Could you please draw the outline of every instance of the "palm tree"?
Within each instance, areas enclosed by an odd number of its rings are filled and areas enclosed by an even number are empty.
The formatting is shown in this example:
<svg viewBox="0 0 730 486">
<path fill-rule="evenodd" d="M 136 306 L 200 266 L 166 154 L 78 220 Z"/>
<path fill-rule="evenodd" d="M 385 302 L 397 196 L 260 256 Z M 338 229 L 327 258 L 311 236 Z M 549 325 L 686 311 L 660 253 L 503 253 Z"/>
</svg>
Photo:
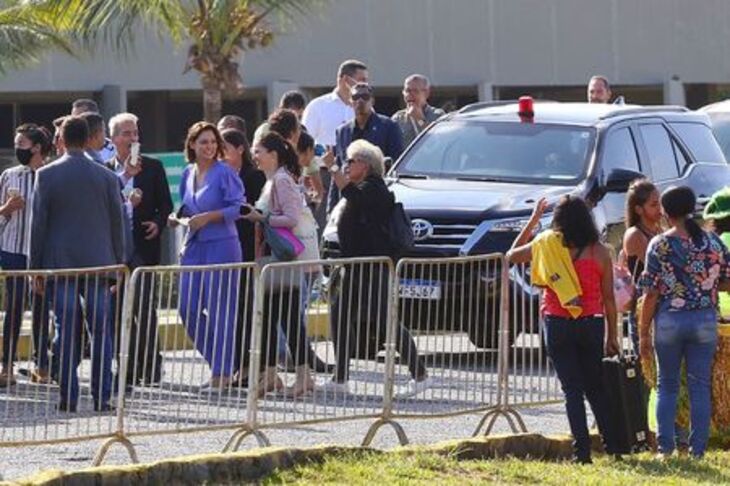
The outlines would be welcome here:
<svg viewBox="0 0 730 486">
<path fill-rule="evenodd" d="M 47 13 L 39 8 L 34 10 L 28 9 L 20 1 L 1 1 L 0 6 L 0 74 L 4 74 L 11 70 L 25 67 L 36 61 L 50 49 L 57 49 L 71 55 L 75 52 L 67 37 L 65 29 L 67 25 L 62 22 L 49 25 L 44 18 Z"/>
<path fill-rule="evenodd" d="M 133 50 L 135 34 L 141 26 L 171 38 L 177 44 L 188 44 L 188 55 L 183 74 L 193 70 L 199 73 L 203 92 L 204 118 L 215 123 L 221 116 L 223 94 L 239 94 L 244 87 L 238 64 L 245 51 L 269 45 L 276 34 L 269 19 L 275 13 L 282 23 L 292 20 L 295 15 L 308 13 L 312 6 L 327 0 L 37 0 L 28 4 L 28 9 L 37 13 L 40 8 L 50 23 L 67 27 L 87 46 L 96 46 L 102 41 L 113 45 L 121 54 Z"/>
</svg>

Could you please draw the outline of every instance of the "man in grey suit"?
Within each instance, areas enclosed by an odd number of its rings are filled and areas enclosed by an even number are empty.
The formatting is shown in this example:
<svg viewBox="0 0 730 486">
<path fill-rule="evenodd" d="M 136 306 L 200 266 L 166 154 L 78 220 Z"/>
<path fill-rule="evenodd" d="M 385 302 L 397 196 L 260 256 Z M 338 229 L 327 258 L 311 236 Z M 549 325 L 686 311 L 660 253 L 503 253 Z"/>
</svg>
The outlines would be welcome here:
<svg viewBox="0 0 730 486">
<path fill-rule="evenodd" d="M 37 171 L 32 212 L 30 252 L 30 269 L 73 269 L 116 265 L 124 262 L 124 242 L 122 205 L 119 182 L 112 172 L 91 160 L 83 151 L 89 135 L 86 120 L 71 116 L 62 123 L 60 136 L 66 148 L 65 156 Z M 111 386 L 112 382 L 111 366 L 113 357 L 114 319 L 109 305 L 115 276 L 97 275 L 86 277 L 57 277 L 47 283 L 46 292 L 56 315 L 56 338 L 54 342 L 54 354 L 59 357 L 60 368 L 58 378 L 61 395 L 58 410 L 71 412 L 77 409 L 79 390 L 77 371 L 80 360 L 81 319 L 77 312 L 79 298 L 84 297 L 89 331 L 92 337 L 92 370 L 91 385 L 95 411 L 105 411 L 110 409 Z"/>
</svg>

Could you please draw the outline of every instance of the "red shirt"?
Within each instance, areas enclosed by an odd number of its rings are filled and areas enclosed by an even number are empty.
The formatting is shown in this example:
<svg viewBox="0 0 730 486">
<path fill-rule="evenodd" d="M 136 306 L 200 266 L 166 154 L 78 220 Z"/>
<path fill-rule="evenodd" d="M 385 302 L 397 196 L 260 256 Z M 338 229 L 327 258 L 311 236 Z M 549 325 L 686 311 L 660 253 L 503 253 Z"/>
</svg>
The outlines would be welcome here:
<svg viewBox="0 0 730 486">
<path fill-rule="evenodd" d="M 602 278 L 602 269 L 600 264 L 593 256 L 593 250 L 591 249 L 591 255 L 587 258 L 580 258 L 574 261 L 575 268 L 582 290 L 580 301 L 582 312 L 579 318 L 589 316 L 604 314 L 601 286 Z M 561 305 L 556 293 L 547 287 L 544 293 L 542 309 L 543 314 L 551 316 L 564 318 L 573 319 L 572 315 Z"/>
</svg>

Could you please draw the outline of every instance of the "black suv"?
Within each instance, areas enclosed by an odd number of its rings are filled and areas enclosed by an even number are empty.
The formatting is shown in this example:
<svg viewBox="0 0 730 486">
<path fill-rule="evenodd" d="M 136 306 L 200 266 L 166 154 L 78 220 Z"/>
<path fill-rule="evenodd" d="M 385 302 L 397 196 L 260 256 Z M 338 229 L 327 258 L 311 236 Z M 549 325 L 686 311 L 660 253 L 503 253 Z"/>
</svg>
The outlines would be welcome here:
<svg viewBox="0 0 730 486">
<path fill-rule="evenodd" d="M 543 196 L 553 203 L 566 194 L 581 196 L 595 204 L 594 216 L 605 240 L 617 246 L 623 233 L 625 192 L 632 179 L 645 176 L 662 188 L 672 185 L 687 185 L 693 188 L 701 205 L 717 190 L 730 184 L 730 168 L 711 131 L 708 116 L 679 107 L 661 106 L 604 105 L 577 103 L 535 102 L 532 108 L 535 116 L 521 116 L 517 102 L 472 104 L 435 122 L 412 143 L 387 174 L 387 182 L 412 219 L 416 245 L 410 257 L 427 257 L 503 253 L 508 250 L 529 215 L 536 200 Z M 536 296 L 529 285 L 529 277 L 512 269 L 513 288 L 520 288 L 522 295 L 511 295 L 511 302 L 523 309 L 524 298 L 532 302 L 529 308 L 536 312 Z M 435 288 L 454 289 L 451 293 L 439 291 L 428 305 L 446 307 L 455 299 L 464 300 L 453 282 L 426 282 Z M 496 323 L 485 322 L 484 326 L 466 330 L 475 346 L 488 346 Z M 324 233 L 325 256 L 336 256 L 336 209 Z M 454 323 L 430 322 L 426 319 L 405 319 L 421 328 L 453 328 Z M 422 315 L 452 315 L 461 323 L 459 314 L 434 312 Z M 541 223 L 547 227 L 553 215 L 547 214 Z M 487 292 L 481 298 L 495 298 Z M 484 275 L 470 277 L 486 280 Z"/>
</svg>

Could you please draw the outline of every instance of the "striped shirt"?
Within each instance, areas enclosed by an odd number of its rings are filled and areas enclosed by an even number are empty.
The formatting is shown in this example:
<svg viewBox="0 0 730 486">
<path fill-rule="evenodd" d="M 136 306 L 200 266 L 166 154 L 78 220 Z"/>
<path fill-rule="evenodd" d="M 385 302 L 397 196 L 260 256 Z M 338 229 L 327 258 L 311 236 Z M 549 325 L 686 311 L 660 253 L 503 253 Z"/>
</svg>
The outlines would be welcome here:
<svg viewBox="0 0 730 486">
<path fill-rule="evenodd" d="M 35 172 L 28 167 L 20 165 L 9 168 L 0 175 L 0 200 L 2 204 L 10 198 L 10 192 L 15 190 L 25 199 L 25 205 L 23 209 L 14 212 L 6 217 L 0 215 L 0 249 L 5 252 L 29 256 L 30 248 L 29 244 L 30 236 L 30 226 L 34 180 Z"/>
</svg>

